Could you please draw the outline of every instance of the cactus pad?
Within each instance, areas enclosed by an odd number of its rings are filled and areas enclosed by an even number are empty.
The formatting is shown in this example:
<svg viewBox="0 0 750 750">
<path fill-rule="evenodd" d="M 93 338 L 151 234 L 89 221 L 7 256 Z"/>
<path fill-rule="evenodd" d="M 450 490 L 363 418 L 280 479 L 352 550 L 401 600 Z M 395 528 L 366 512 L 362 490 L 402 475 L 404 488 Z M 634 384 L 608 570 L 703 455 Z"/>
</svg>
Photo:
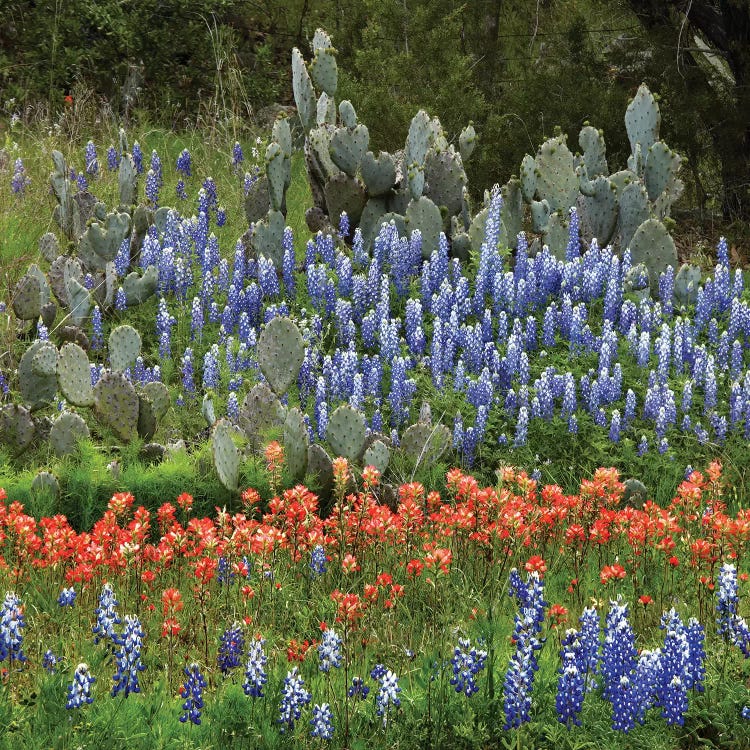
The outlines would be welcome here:
<svg viewBox="0 0 750 750">
<path fill-rule="evenodd" d="M 602 132 L 589 125 L 585 125 L 581 130 L 579 134 L 579 144 L 583 152 L 583 160 L 588 176 L 592 179 L 601 175 L 607 175 L 609 171 L 606 158 L 606 147 Z"/>
<path fill-rule="evenodd" d="M 51 428 L 49 438 L 50 444 L 55 454 L 60 457 L 74 453 L 80 440 L 88 439 L 90 435 L 88 427 L 81 416 L 73 412 L 65 411 L 54 420 Z"/>
<path fill-rule="evenodd" d="M 137 427 L 138 436 L 145 440 L 150 440 L 156 432 L 157 426 L 157 421 L 154 408 L 150 399 L 141 393 L 138 395 L 139 401 L 139 407 Z"/>
<path fill-rule="evenodd" d="M 14 313 L 19 320 L 36 320 L 40 315 L 42 303 L 42 287 L 40 281 L 35 275 L 27 273 L 18 281 L 13 294 L 12 306 Z"/>
<path fill-rule="evenodd" d="M 450 148 L 447 150 L 438 152 L 431 149 L 428 153 L 425 164 L 425 177 L 428 188 L 424 194 L 439 207 L 445 206 L 449 215 L 457 215 L 461 213 L 463 201 L 463 192 L 468 180 L 459 155 Z"/>
<path fill-rule="evenodd" d="M 536 192 L 540 200 L 547 200 L 551 211 L 561 210 L 566 211 L 575 204 L 579 189 L 578 178 L 575 171 L 575 163 L 574 158 L 567 146 L 563 136 L 557 136 L 546 141 L 539 149 L 535 158 L 536 178 Z"/>
<path fill-rule="evenodd" d="M 139 395 L 143 395 L 147 397 L 151 403 L 155 418 L 158 422 L 162 419 L 168 410 L 170 405 L 170 400 L 168 388 L 164 383 L 157 381 L 151 381 L 139 388 Z"/>
<path fill-rule="evenodd" d="M 52 472 L 41 470 L 34 478 L 31 485 L 31 494 L 34 496 L 47 496 L 55 499 L 59 496 L 60 490 L 60 486 L 57 478 Z"/>
<path fill-rule="evenodd" d="M 54 373 L 50 374 L 44 374 L 42 365 L 38 372 L 35 368 L 35 362 L 50 361 L 52 353 L 56 356 L 56 348 L 51 342 L 35 340 L 21 358 L 18 368 L 19 389 L 24 400 L 29 406 L 32 411 L 43 407 L 54 399 L 57 389 L 57 380 Z M 40 360 L 36 360 L 37 355 L 41 355 Z"/>
<path fill-rule="evenodd" d="M 58 354 L 57 349 L 54 344 L 49 341 L 44 341 L 41 347 L 38 348 L 31 361 L 31 370 L 33 375 L 45 378 L 56 376 L 57 358 Z"/>
<path fill-rule="evenodd" d="M 324 48 L 320 47 L 315 52 L 310 67 L 310 73 L 313 81 L 316 86 L 330 97 L 334 97 L 337 89 L 338 73 L 336 58 L 335 56 L 336 52 L 333 47 Z"/>
<path fill-rule="evenodd" d="M 388 466 L 390 458 L 390 452 L 388 447 L 380 440 L 375 440 L 365 451 L 363 459 L 364 466 L 373 466 L 379 471 L 381 475 L 384 474 Z"/>
<path fill-rule="evenodd" d="M 314 477 L 320 490 L 320 495 L 322 500 L 326 500 L 330 498 L 333 489 L 334 481 L 332 459 L 325 450 L 319 444 L 313 444 L 308 447 L 307 466 L 307 472 Z M 325 504 L 321 503 L 321 510 Z"/>
<path fill-rule="evenodd" d="M 361 454 L 365 444 L 366 433 L 364 415 L 347 404 L 343 404 L 335 409 L 330 416 L 326 434 L 326 438 L 337 456 L 342 456 L 351 461 L 357 460 Z"/>
<path fill-rule="evenodd" d="M 108 343 L 109 359 L 112 370 L 116 371 L 123 372 L 134 364 L 141 351 L 141 337 L 137 330 L 128 324 L 118 326 L 112 330 L 109 336 Z"/>
<path fill-rule="evenodd" d="M 240 455 L 232 436 L 234 429 L 231 423 L 225 419 L 221 419 L 215 425 L 212 436 L 212 453 L 215 467 L 222 484 L 230 491 L 236 491 L 239 485 Z"/>
<path fill-rule="evenodd" d="M 316 110 L 316 100 L 314 88 L 303 57 L 299 49 L 295 48 L 292 51 L 292 79 L 294 99 L 304 129 L 307 134 L 315 126 Z"/>
<path fill-rule="evenodd" d="M 72 325 L 81 326 L 88 318 L 92 303 L 91 294 L 74 276 L 67 277 L 66 286 L 70 309 L 69 314 Z"/>
<path fill-rule="evenodd" d="M 472 123 L 470 122 L 461 132 L 459 136 L 459 149 L 463 161 L 468 161 L 474 150 L 476 143 L 476 133 Z"/>
<path fill-rule="evenodd" d="M 126 299 L 126 303 L 128 307 L 134 306 L 143 303 L 155 293 L 158 286 L 158 271 L 155 265 L 149 265 L 141 276 L 135 270 L 126 276 L 123 282 L 122 286 Z"/>
<path fill-rule="evenodd" d="M 678 259 L 674 241 L 665 227 L 658 219 L 648 219 L 639 226 L 629 245 L 633 264 L 642 263 L 648 268 L 652 293 L 658 292 L 659 276 L 668 266 L 677 267 Z"/>
<path fill-rule="evenodd" d="M 674 295 L 679 305 L 684 306 L 696 303 L 701 277 L 701 271 L 699 267 L 694 266 L 687 264 L 683 264 L 680 268 L 675 277 L 674 288 Z"/>
<path fill-rule="evenodd" d="M 24 406 L 13 404 L 6 404 L 0 408 L 0 440 L 11 448 L 15 453 L 20 453 L 31 443 L 35 433 L 35 425 L 29 411 Z"/>
<path fill-rule="evenodd" d="M 254 224 L 251 239 L 251 244 L 258 256 L 262 255 L 273 262 L 276 268 L 281 268 L 283 257 L 282 239 L 286 223 L 284 215 L 279 211 L 271 210 L 265 219 Z"/>
<path fill-rule="evenodd" d="M 651 146 L 658 140 L 661 119 L 658 106 L 648 87 L 642 83 L 639 87 L 637 93 L 626 109 L 625 123 L 632 154 L 629 165 L 632 170 L 637 172 L 636 165 L 638 151 L 644 158 Z"/>
<path fill-rule="evenodd" d="M 240 426 L 253 446 L 257 447 L 260 443 L 264 433 L 268 430 L 282 425 L 284 420 L 284 409 L 280 402 L 266 383 L 257 383 L 244 398 L 239 417 Z"/>
<path fill-rule="evenodd" d="M 47 231 L 39 240 L 38 246 L 41 254 L 50 264 L 60 255 L 60 248 L 58 240 L 55 234 Z"/>
<path fill-rule="evenodd" d="M 283 438 L 285 459 L 290 478 L 294 481 L 301 481 L 304 477 L 307 467 L 309 440 L 307 427 L 300 409 L 295 408 L 288 410 L 284 426 Z"/>
<path fill-rule="evenodd" d="M 368 151 L 362 158 L 360 166 L 361 175 L 370 196 L 375 197 L 384 195 L 389 192 L 396 182 L 396 166 L 392 155 L 387 152 L 380 151 L 376 160 L 372 151 Z"/>
<path fill-rule="evenodd" d="M 262 175 L 254 181 L 249 190 L 244 202 L 245 213 L 248 224 L 253 224 L 264 218 L 270 208 L 269 183 L 266 175 Z"/>
<path fill-rule="evenodd" d="M 401 439 L 400 448 L 411 459 L 428 465 L 437 461 L 448 449 L 452 443 L 452 435 L 449 429 L 441 424 L 432 426 L 418 422 L 406 429 Z"/>
<path fill-rule="evenodd" d="M 94 387 L 94 408 L 99 419 L 113 430 L 121 439 L 128 441 L 135 436 L 138 422 L 139 408 L 139 399 L 134 387 L 125 377 L 122 373 L 108 371 L 103 373 L 101 377 Z"/>
<path fill-rule="evenodd" d="M 284 317 L 275 317 L 265 326 L 258 339 L 257 350 L 257 355 L 260 368 L 272 389 L 279 396 L 283 395 L 295 381 L 297 377 L 304 358 L 304 345 L 300 331 L 296 325 L 291 319 Z"/>
<path fill-rule="evenodd" d="M 369 131 L 365 125 L 359 124 L 352 128 L 337 128 L 332 135 L 330 147 L 330 154 L 333 161 L 341 170 L 351 177 L 355 176 L 364 156 L 367 152 L 369 141 Z"/>
<path fill-rule="evenodd" d="M 418 228 L 422 234 L 422 257 L 427 260 L 438 245 L 439 237 L 443 227 L 442 214 L 436 204 L 425 195 L 416 200 L 411 202 L 406 210 L 406 226 L 409 234 Z"/>
<path fill-rule="evenodd" d="M 368 197 L 363 186 L 356 178 L 351 177 L 344 172 L 338 172 L 327 180 L 324 190 L 329 219 L 334 226 L 338 226 L 340 222 L 340 217 L 343 212 L 347 213 L 353 225 L 357 225 L 362 215 Z"/>
</svg>

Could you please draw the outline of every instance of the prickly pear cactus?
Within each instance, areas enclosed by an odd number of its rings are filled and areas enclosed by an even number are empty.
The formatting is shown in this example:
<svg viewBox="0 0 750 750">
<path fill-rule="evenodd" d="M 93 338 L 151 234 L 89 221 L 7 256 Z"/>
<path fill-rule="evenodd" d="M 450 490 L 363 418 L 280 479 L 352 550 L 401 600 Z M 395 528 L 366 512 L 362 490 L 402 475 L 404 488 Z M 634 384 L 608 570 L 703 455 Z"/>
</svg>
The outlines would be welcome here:
<svg viewBox="0 0 750 750">
<path fill-rule="evenodd" d="M 383 475 L 387 469 L 390 459 L 390 452 L 388 447 L 380 440 L 375 440 L 365 451 L 363 461 L 363 466 L 373 466 Z"/>
<path fill-rule="evenodd" d="M 38 246 L 41 254 L 47 262 L 52 263 L 60 254 L 60 245 L 57 236 L 50 232 L 46 232 L 39 240 Z"/>
<path fill-rule="evenodd" d="M 60 457 L 75 453 L 79 441 L 89 439 L 90 433 L 87 424 L 81 416 L 74 412 L 64 411 L 53 422 L 49 437 L 50 444 L 55 454 Z"/>
<path fill-rule="evenodd" d="M 35 436 L 35 426 L 29 410 L 23 406 L 15 404 L 6 404 L 0 408 L 0 441 L 7 445 L 14 454 L 21 454 L 29 445 Z"/>
<path fill-rule="evenodd" d="M 317 484 L 320 489 L 320 496 L 322 501 L 329 500 L 333 489 L 334 481 L 332 459 L 325 450 L 319 444 L 310 444 L 308 451 L 308 465 L 307 469 L 308 473 L 314 477 Z M 321 510 L 327 506 L 321 501 Z"/>
<path fill-rule="evenodd" d="M 56 360 L 57 354 L 56 347 L 51 342 L 38 340 L 33 342 L 21 358 L 18 368 L 19 388 L 22 398 L 32 411 L 43 407 L 54 400 L 57 389 L 57 380 L 52 359 Z"/>
<path fill-rule="evenodd" d="M 443 222 L 440 210 L 427 196 L 422 196 L 416 200 L 411 201 L 406 212 L 406 227 L 409 234 L 418 229 L 422 236 L 422 255 L 424 259 L 428 259 L 433 251 L 438 245 L 440 233 L 443 228 Z"/>
<path fill-rule="evenodd" d="M 683 264 L 680 268 L 675 277 L 674 288 L 674 297 L 679 305 L 685 307 L 696 303 L 701 279 L 701 271 L 698 267 L 688 264 Z"/>
<path fill-rule="evenodd" d="M 280 211 L 270 210 L 265 220 L 255 222 L 250 240 L 253 248 L 258 256 L 262 255 L 271 260 L 277 268 L 281 268 L 283 257 L 282 239 L 286 223 L 284 215 Z"/>
<path fill-rule="evenodd" d="M 42 302 L 42 286 L 39 279 L 35 275 L 26 273 L 18 282 L 13 293 L 12 302 L 12 306 L 14 313 L 19 320 L 36 320 L 39 316 L 41 312 Z"/>
<path fill-rule="evenodd" d="M 128 236 L 130 229 L 130 216 L 126 213 L 113 212 L 107 215 L 103 222 L 92 222 L 80 239 L 78 253 L 85 266 L 90 270 L 103 270 L 107 263 L 114 260 L 124 239 Z"/>
<path fill-rule="evenodd" d="M 473 126 L 473 122 L 470 122 L 461 132 L 459 139 L 459 149 L 463 161 L 468 161 L 474 150 L 476 143 L 476 132 Z"/>
<path fill-rule="evenodd" d="M 125 324 L 112 329 L 109 336 L 108 343 L 108 348 L 110 365 L 113 371 L 123 372 L 134 364 L 141 351 L 141 337 L 137 330 L 129 325 Z"/>
<path fill-rule="evenodd" d="M 214 464 L 222 484 L 230 491 L 236 491 L 239 485 L 240 455 L 232 436 L 235 430 L 230 421 L 221 418 L 215 425 L 212 436 L 212 452 Z"/>
<path fill-rule="evenodd" d="M 31 487 L 31 493 L 36 497 L 45 495 L 54 499 L 58 498 L 60 491 L 60 487 L 57 477 L 52 473 L 44 470 L 37 473 L 32 482 Z"/>
<path fill-rule="evenodd" d="M 401 439 L 400 448 L 410 459 L 426 464 L 435 463 L 448 449 L 452 443 L 452 435 L 449 429 L 442 424 L 432 425 L 418 422 L 406 429 Z"/>
<path fill-rule="evenodd" d="M 326 433 L 326 437 L 334 452 L 338 456 L 342 456 L 351 461 L 356 461 L 361 454 L 365 444 L 366 433 L 364 417 L 361 413 L 347 404 L 343 404 L 335 409 L 330 417 Z"/>
<path fill-rule="evenodd" d="M 624 482 L 625 490 L 622 499 L 622 504 L 641 509 L 648 498 L 648 491 L 646 487 L 640 480 L 633 478 L 629 478 Z"/>
<path fill-rule="evenodd" d="M 309 441 L 308 431 L 301 411 L 297 407 L 287 411 L 283 435 L 285 459 L 290 478 L 294 481 L 301 481 L 304 477 L 307 468 Z"/>
<path fill-rule="evenodd" d="M 258 363 L 264 376 L 275 393 L 279 396 L 283 395 L 295 381 L 297 377 L 304 358 L 304 344 L 299 329 L 291 319 L 284 317 L 275 317 L 265 327 L 258 338 L 257 351 Z"/>
<path fill-rule="evenodd" d="M 344 172 L 339 172 L 328 179 L 324 187 L 324 194 L 329 218 L 334 226 L 339 226 L 341 214 L 345 212 L 355 226 L 359 223 L 367 201 L 367 195 L 364 187 L 358 179 L 351 177 Z"/>
<path fill-rule="evenodd" d="M 413 200 L 418 200 L 422 195 L 425 180 L 424 169 L 425 159 L 434 133 L 429 115 L 423 110 L 419 110 L 412 120 L 407 137 L 403 160 L 404 167 Z"/>
<path fill-rule="evenodd" d="M 660 274 L 669 266 L 677 268 L 678 261 L 676 248 L 673 240 L 666 228 L 658 219 L 647 219 L 637 230 L 630 243 L 629 247 L 633 264 L 643 263 L 649 271 L 650 283 L 652 295 L 658 293 L 659 279 Z"/>
<path fill-rule="evenodd" d="M 643 168 L 643 162 L 649 149 L 658 139 L 661 119 L 659 109 L 655 99 L 646 85 L 642 83 L 635 96 L 626 109 L 625 124 L 631 148 L 631 156 L 628 161 L 629 168 L 635 173 L 641 175 Z"/>
<path fill-rule="evenodd" d="M 138 393 L 139 405 L 137 428 L 138 436 L 144 440 L 150 440 L 156 432 L 157 426 L 157 420 L 154 407 L 150 399 L 142 393 Z"/>
<path fill-rule="evenodd" d="M 684 184 L 677 177 L 683 159 L 662 141 L 657 141 L 649 149 L 647 153 L 644 171 L 644 182 L 651 202 L 658 217 L 663 218 L 669 214 L 671 206 L 680 196 L 684 189 Z"/>
<path fill-rule="evenodd" d="M 366 126 L 362 124 L 358 124 L 351 128 L 345 127 L 336 129 L 331 137 L 330 152 L 331 157 L 336 166 L 350 177 L 355 177 L 368 148 L 369 140 L 369 132 Z"/>
<path fill-rule="evenodd" d="M 360 165 L 360 172 L 370 197 L 376 197 L 385 195 L 396 185 L 396 166 L 392 155 L 387 152 L 380 151 L 376 159 L 372 151 L 367 151 L 362 158 Z"/>
<path fill-rule="evenodd" d="M 108 371 L 103 373 L 101 377 L 94 387 L 94 408 L 98 418 L 109 427 L 124 441 L 128 441 L 134 438 L 136 434 L 139 412 L 139 398 L 134 386 L 128 381 L 122 373 Z"/>
<path fill-rule="evenodd" d="M 91 296 L 88 290 L 79 282 L 75 276 L 69 276 L 65 282 L 69 304 L 69 314 L 70 322 L 76 326 L 82 326 L 88 319 L 92 304 Z"/>
<path fill-rule="evenodd" d="M 79 237 L 83 229 L 79 208 L 73 197 L 72 188 L 66 163 L 61 151 L 53 150 L 52 155 L 54 170 L 50 175 L 50 183 L 58 203 L 53 214 L 55 220 L 68 239 L 74 240 Z"/>
<path fill-rule="evenodd" d="M 536 190 L 539 200 L 547 200 L 551 212 L 559 210 L 567 212 L 569 208 L 575 204 L 578 195 L 579 187 L 575 169 L 575 161 L 573 155 L 567 147 L 564 136 L 558 136 L 548 140 L 539 148 L 535 160 Z"/>
<path fill-rule="evenodd" d="M 619 227 L 621 248 L 628 247 L 637 230 L 650 216 L 647 193 L 644 185 L 640 181 L 627 184 L 623 189 L 619 197 Z"/>
<path fill-rule="evenodd" d="M 239 417 L 239 424 L 252 446 L 257 447 L 261 444 L 264 434 L 267 430 L 281 426 L 284 421 L 284 407 L 266 383 L 258 383 L 245 395 Z"/>
<path fill-rule="evenodd" d="M 83 407 L 91 406 L 93 402 L 93 388 L 91 384 L 90 365 L 86 352 L 76 343 L 69 342 L 64 344 L 59 351 L 57 362 L 57 380 L 60 391 L 65 398 L 73 405 Z"/>
<path fill-rule="evenodd" d="M 122 287 L 126 298 L 126 303 L 128 307 L 134 306 L 143 303 L 156 292 L 158 285 L 158 271 L 155 265 L 149 265 L 141 276 L 137 271 L 130 272 L 123 281 Z"/>
<path fill-rule="evenodd" d="M 590 125 L 585 125 L 581 130 L 579 134 L 579 144 L 583 152 L 582 160 L 589 178 L 593 179 L 602 175 L 606 176 L 609 172 L 606 156 L 606 147 L 602 131 L 598 130 Z"/>
<path fill-rule="evenodd" d="M 265 156 L 266 172 L 268 181 L 270 205 L 273 211 L 283 212 L 285 193 L 287 188 L 291 181 L 290 160 L 279 143 L 272 141 L 267 147 Z"/>
<path fill-rule="evenodd" d="M 168 410 L 170 405 L 170 400 L 168 388 L 164 383 L 156 381 L 151 381 L 138 388 L 139 396 L 145 396 L 150 402 L 157 422 L 163 418 Z"/>
<path fill-rule="evenodd" d="M 316 98 L 314 88 L 303 57 L 299 49 L 295 48 L 292 51 L 292 79 L 294 99 L 304 129 L 307 134 L 316 125 Z"/>
</svg>

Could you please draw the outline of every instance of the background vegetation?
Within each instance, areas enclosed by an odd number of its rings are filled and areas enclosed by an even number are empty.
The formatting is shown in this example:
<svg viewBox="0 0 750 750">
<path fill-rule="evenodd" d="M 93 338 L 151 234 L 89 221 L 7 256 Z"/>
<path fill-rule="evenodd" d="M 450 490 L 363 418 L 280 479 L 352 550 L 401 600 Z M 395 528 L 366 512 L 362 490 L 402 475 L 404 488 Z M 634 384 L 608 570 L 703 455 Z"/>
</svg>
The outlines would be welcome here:
<svg viewBox="0 0 750 750">
<path fill-rule="evenodd" d="M 470 181 L 476 193 L 516 172 L 522 156 L 551 134 L 555 124 L 571 135 L 587 120 L 607 130 L 607 143 L 614 163 L 624 163 L 627 145 L 624 129 L 614 126 L 641 80 L 664 99 L 662 136 L 688 159 L 688 189 L 682 208 L 705 225 L 718 218 L 731 222 L 750 218 L 750 117 L 750 4 L 745 0 L 682 3 L 645 0 L 477 0 L 467 4 L 452 0 L 328 0 L 312 3 L 308 0 L 196 0 L 136 0 L 132 2 L 69 0 L 6 0 L 0 35 L 0 107 L 25 119 L 57 114 L 66 107 L 65 97 L 103 104 L 116 121 L 139 117 L 173 128 L 230 122 L 234 130 L 263 115 L 267 105 L 290 102 L 289 49 L 295 45 L 304 50 L 316 26 L 325 26 L 339 50 L 342 95 L 351 99 L 370 131 L 375 148 L 401 145 L 408 121 L 419 106 L 429 109 L 454 135 L 469 118 L 475 121 L 483 147 L 470 166 Z"/>
</svg>

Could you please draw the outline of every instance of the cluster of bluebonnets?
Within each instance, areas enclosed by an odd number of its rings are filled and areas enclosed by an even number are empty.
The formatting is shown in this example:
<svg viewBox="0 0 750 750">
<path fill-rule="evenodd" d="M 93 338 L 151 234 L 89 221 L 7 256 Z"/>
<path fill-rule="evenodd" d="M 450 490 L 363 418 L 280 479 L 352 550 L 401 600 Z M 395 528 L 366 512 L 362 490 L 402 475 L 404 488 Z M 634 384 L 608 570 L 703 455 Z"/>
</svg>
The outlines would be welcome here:
<svg viewBox="0 0 750 750">
<path fill-rule="evenodd" d="M 325 441 L 328 417 L 339 403 L 347 402 L 367 415 L 369 430 L 390 433 L 395 446 L 401 430 L 416 418 L 415 394 L 452 390 L 463 406 L 444 417 L 452 422 L 454 450 L 471 467 L 482 445 L 526 446 L 533 423 L 558 421 L 574 434 L 583 418 L 616 445 L 627 435 L 642 455 L 651 450 L 667 453 L 671 440 L 689 435 L 700 444 L 722 445 L 733 436 L 750 440 L 750 305 L 745 298 L 742 271 L 730 271 L 727 242 L 720 240 L 713 277 L 704 279 L 690 307 L 679 308 L 674 298 L 675 270 L 662 273 L 654 299 L 627 296 L 625 281 L 632 264 L 628 253 L 581 243 L 574 208 L 565 260 L 556 258 L 545 249 L 530 258 L 526 236 L 519 235 L 513 265 L 499 246 L 501 198 L 498 190 L 492 193 L 481 252 L 470 265 L 451 258 L 444 235 L 435 248 L 424 248 L 418 231 L 406 239 L 386 223 L 368 249 L 358 228 L 350 238 L 345 214 L 339 239 L 321 234 L 307 243 L 301 273 L 291 228 L 284 231 L 282 269 L 264 258 L 249 259 L 240 240 L 229 258 L 211 229 L 226 222 L 214 180 L 206 178 L 198 192 L 196 212 L 190 217 L 171 210 L 160 236 L 153 226 L 144 241 L 138 264 L 158 267 L 159 297 L 151 347 L 152 367 L 140 359 L 129 376 L 140 383 L 163 377 L 157 361 L 171 357 L 179 374 L 178 404 L 193 400 L 200 389 L 218 394 L 230 419 L 238 421 L 243 392 L 262 378 L 253 354 L 261 326 L 275 316 L 292 315 L 303 330 L 307 350 L 296 385 L 311 439 Z M 150 205 L 159 205 L 164 170 L 158 152 L 153 150 L 145 184 Z M 103 312 L 95 306 L 91 319 L 92 349 L 104 347 Z M 176 163 L 182 185 L 193 176 L 190 152 L 184 149 Z M 120 279 L 131 264 L 127 239 L 114 262 Z M 93 142 L 85 150 L 86 173 L 94 176 L 100 168 Z M 120 154 L 111 146 L 106 156 L 109 169 L 116 169 Z M 231 166 L 238 171 L 245 157 L 236 143 Z M 115 307 L 124 311 L 127 301 L 121 287 L 115 297 Z M 138 170 L 146 171 L 138 144 L 132 149 Z M 92 380 L 97 381 L 102 366 L 93 365 Z M 343 249 L 340 236 L 351 241 L 351 250 Z M 561 367 L 559 354 L 575 364 Z"/>
<path fill-rule="evenodd" d="M 602 632 L 599 613 L 595 607 L 585 608 L 579 620 L 580 628 L 567 630 L 562 640 L 556 702 L 557 719 L 569 728 L 579 724 L 585 696 L 597 690 L 602 699 L 611 704 L 611 727 L 626 734 L 638 724 L 643 724 L 650 709 L 658 709 L 668 725 L 683 725 L 689 702 L 689 692 L 704 692 L 706 650 L 704 627 L 693 617 L 686 624 L 674 608 L 662 615 L 663 644 L 653 649 L 638 650 L 627 604 L 619 598 L 611 601 Z M 512 642 L 514 647 L 506 668 L 503 692 L 506 729 L 518 728 L 532 719 L 533 680 L 549 631 L 545 629 L 544 580 L 534 571 L 524 581 L 516 569 L 510 573 L 509 592 L 518 605 Z M 137 616 L 125 615 L 122 631 L 114 627 L 122 622 L 111 585 L 103 585 L 92 629 L 95 644 L 102 642 L 114 657 L 111 697 L 140 692 L 139 675 L 145 668 L 140 655 L 146 635 Z M 263 699 L 268 676 L 264 638 L 254 637 L 246 649 L 242 627 L 235 623 L 221 635 L 216 664 L 225 677 L 244 664 L 243 692 L 252 699 Z M 739 598 L 736 566 L 726 562 L 719 573 L 716 600 L 716 633 L 729 647 L 737 646 L 747 659 L 750 629 L 738 613 Z M 22 604 L 14 593 L 7 593 L 0 614 L 0 662 L 8 660 L 12 669 L 28 668 L 23 649 L 25 623 Z M 469 698 L 479 691 L 477 677 L 485 668 L 488 652 L 460 636 L 450 663 L 454 691 Z M 281 732 L 292 732 L 313 699 L 297 666 L 288 671 L 281 687 L 277 721 Z M 376 664 L 369 673 L 376 686 L 374 708 L 384 727 L 401 705 L 399 677 L 383 664 Z M 207 682 L 200 665 L 194 662 L 184 669 L 180 721 L 200 724 Z M 342 670 L 346 657 L 343 638 L 332 628 L 327 628 L 317 648 L 319 672 L 331 677 L 333 670 Z M 86 663 L 78 664 L 68 687 L 66 707 L 75 710 L 93 702 L 95 678 Z M 335 730 L 331 704 L 324 702 L 313 706 L 309 723 L 311 736 L 330 740 Z M 354 676 L 342 700 L 366 700 L 371 690 L 362 677 Z M 64 665 L 64 660 L 47 650 L 41 667 L 52 674 Z M 60 606 L 74 606 L 68 595 Z"/>
</svg>

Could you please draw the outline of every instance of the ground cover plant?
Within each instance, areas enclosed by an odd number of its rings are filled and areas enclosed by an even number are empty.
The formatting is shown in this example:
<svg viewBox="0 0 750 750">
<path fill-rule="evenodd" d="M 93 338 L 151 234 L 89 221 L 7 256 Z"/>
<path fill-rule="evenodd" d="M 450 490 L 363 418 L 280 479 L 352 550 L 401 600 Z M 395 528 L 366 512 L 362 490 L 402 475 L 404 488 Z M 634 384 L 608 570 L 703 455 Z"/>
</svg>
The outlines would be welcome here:
<svg viewBox="0 0 750 750">
<path fill-rule="evenodd" d="M 35 715 L 77 717 L 65 743 L 193 744 L 326 742 L 339 744 L 509 746 L 596 742 L 665 746 L 744 738 L 741 654 L 750 648 L 735 591 L 744 560 L 747 455 L 750 436 L 750 312 L 745 277 L 722 239 L 709 269 L 678 263 L 668 212 L 680 193 L 679 158 L 659 138 L 659 108 L 649 90 L 641 86 L 624 116 L 632 151 L 626 170 L 609 170 L 602 133 L 584 126 L 575 156 L 560 134 L 523 159 L 519 176 L 487 191 L 482 206 L 470 205 L 463 166 L 477 139 L 470 125 L 450 144 L 440 124 L 422 111 L 414 117 L 402 152 L 373 154 L 350 101 L 335 106 L 336 64 L 329 37 L 318 32 L 310 64 L 295 50 L 292 69 L 300 122 L 281 117 L 261 142 L 228 144 L 208 162 L 215 179 L 179 139 L 146 132 L 135 142 L 123 129 L 99 144 L 40 142 L 48 167 L 19 147 L 7 146 L 2 220 L 10 259 L 0 369 L 0 481 L 12 503 L 3 505 L 6 595 L 2 652 L 9 662 L 4 706 L 14 739 L 30 737 Z M 65 664 L 49 679 L 32 667 L 44 658 L 40 639 L 30 666 L 21 658 L 24 632 L 62 632 L 50 612 L 76 609 L 75 642 L 50 649 Z M 216 711 L 193 735 L 154 715 L 180 691 L 185 725 Z M 266 701 L 257 703 L 263 685 L 230 677 L 250 649 L 254 679 L 270 664 Z M 101 707 L 102 668 L 115 667 L 114 703 Z M 591 597 L 606 631 L 599 660 L 590 611 Z M 78 653 L 70 647 L 85 642 L 97 602 L 96 643 Z M 470 698 L 481 670 L 487 678 L 468 711 L 451 692 Z M 583 688 L 593 694 L 576 728 Z M 127 608 L 129 618 L 116 623 L 114 599 Z M 304 655 L 314 639 L 322 666 Z M 69 711 L 56 697 L 68 686 Z M 709 466 L 707 481 L 692 466 Z"/>
<path fill-rule="evenodd" d="M 358 490 L 351 492 L 349 463 L 342 457 L 335 462 L 335 502 L 328 518 L 320 517 L 317 497 L 300 484 L 273 497 L 264 513 L 256 490 L 246 489 L 237 513 L 218 508 L 211 517 L 193 516 L 192 497 L 186 492 L 151 513 L 126 492 L 115 494 L 90 532 L 76 532 L 62 515 L 32 519 L 19 503 L 3 496 L 0 581 L 7 590 L 2 609 L 2 738 L 6 746 L 98 746 L 119 742 L 131 747 L 305 746 L 362 747 L 581 747 L 591 743 L 613 747 L 743 747 L 748 742 L 746 668 L 750 637 L 741 600 L 750 523 L 746 510 L 727 514 L 720 464 L 690 473 L 667 508 L 649 501 L 639 510 L 622 504 L 625 488 L 614 469 L 600 469 L 571 496 L 508 468 L 494 487 L 481 487 L 469 473 L 449 471 L 443 496 L 415 482 L 400 486 L 395 511 L 377 502 L 378 471 L 369 466 Z M 264 449 L 270 482 L 277 483 L 283 450 L 274 442 Z"/>
</svg>

